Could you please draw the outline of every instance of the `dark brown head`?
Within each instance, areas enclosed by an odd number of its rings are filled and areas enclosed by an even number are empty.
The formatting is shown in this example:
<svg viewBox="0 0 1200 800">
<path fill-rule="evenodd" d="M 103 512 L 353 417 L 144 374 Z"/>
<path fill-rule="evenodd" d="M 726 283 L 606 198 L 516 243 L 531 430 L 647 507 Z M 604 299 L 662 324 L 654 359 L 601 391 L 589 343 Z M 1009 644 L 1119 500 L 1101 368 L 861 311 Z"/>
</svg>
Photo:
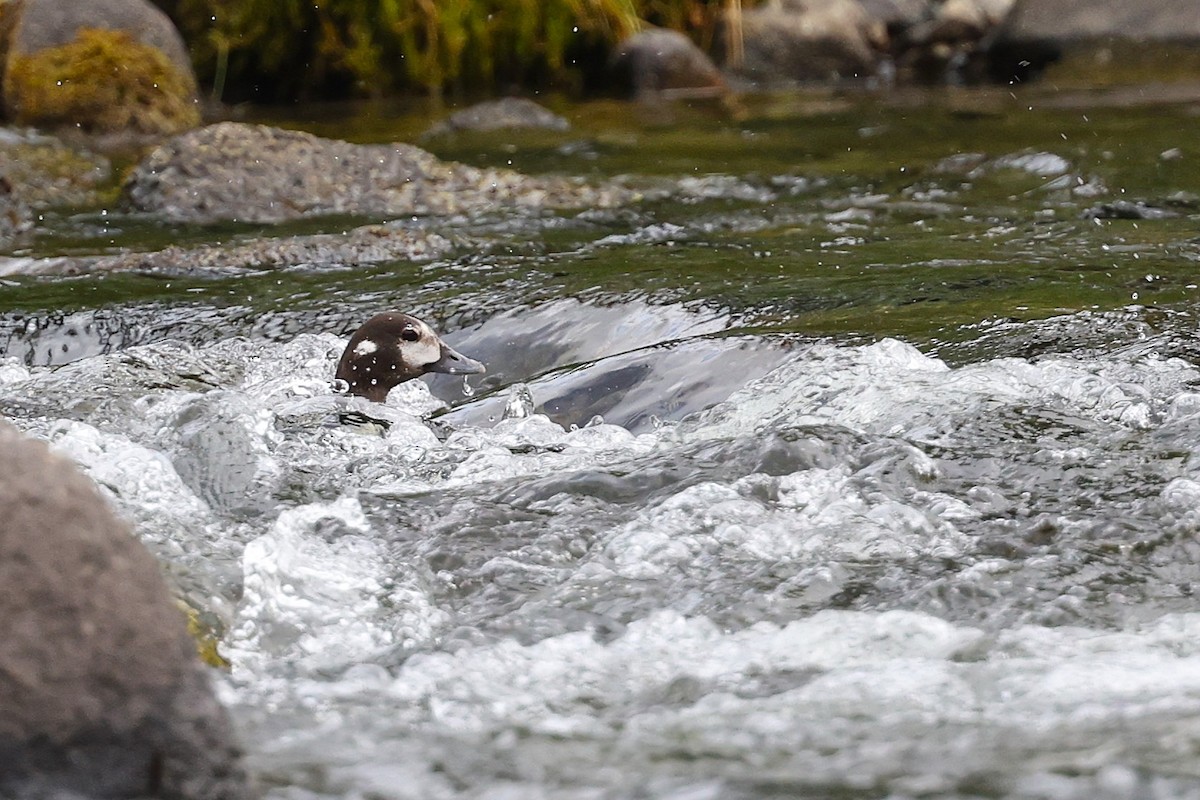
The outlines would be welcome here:
<svg viewBox="0 0 1200 800">
<path fill-rule="evenodd" d="M 395 311 L 375 315 L 353 334 L 339 362 L 335 377 L 349 384 L 349 393 L 382 403 L 391 389 L 398 384 L 429 372 L 456 374 L 477 374 L 485 371 L 484 365 L 460 354 L 445 344 L 428 325 L 412 316 Z"/>
</svg>

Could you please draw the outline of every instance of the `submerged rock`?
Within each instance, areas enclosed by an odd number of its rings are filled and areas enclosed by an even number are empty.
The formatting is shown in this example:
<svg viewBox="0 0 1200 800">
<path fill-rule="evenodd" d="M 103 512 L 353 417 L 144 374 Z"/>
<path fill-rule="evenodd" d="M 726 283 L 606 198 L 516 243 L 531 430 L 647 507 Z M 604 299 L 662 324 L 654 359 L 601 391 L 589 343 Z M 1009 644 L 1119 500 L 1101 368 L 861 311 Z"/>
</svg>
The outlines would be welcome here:
<svg viewBox="0 0 1200 800">
<path fill-rule="evenodd" d="M 476 104 L 456 112 L 432 126 L 424 133 L 423 138 L 433 137 L 467 131 L 481 132 L 512 129 L 542 129 L 562 132 L 570 129 L 570 123 L 564 118 L 530 100 L 522 98 L 503 98 Z"/>
<path fill-rule="evenodd" d="M 225 714 L 215 699 L 179 611 L 172 600 L 153 557 L 114 516 L 90 482 L 69 462 L 50 453 L 47 447 L 0 422 L 0 557 L 0 710 L 0 794 L 9 798 L 83 797 L 170 797 L 185 800 L 235 800 L 249 795 Z"/>
<path fill-rule="evenodd" d="M 1097 220 L 1104 219 L 1142 220 L 1156 220 L 1180 217 L 1180 212 L 1170 209 L 1148 204 L 1143 201 L 1116 200 L 1108 203 L 1102 203 L 1087 209 L 1081 214 L 1081 218 Z"/>
<path fill-rule="evenodd" d="M 456 246 L 454 242 L 438 234 L 406 227 L 400 222 L 357 227 L 344 233 L 261 238 L 234 245 L 170 246 L 161 250 L 98 256 L 54 256 L 46 258 L 22 258 L 0 259 L 0 275 L 76 275 L 101 272 L 144 271 L 173 274 L 201 271 L 229 271 L 275 269 L 303 266 L 313 268 L 346 265 L 364 265 L 395 261 L 424 262 L 447 254 Z"/>
<path fill-rule="evenodd" d="M 262 238 L 236 245 L 211 245 L 192 247 L 171 246 L 159 251 L 96 257 L 60 257 L 24 261 L 12 274 L 73 274 L 135 270 L 176 273 L 204 270 L 235 270 L 279 269 L 298 266 L 320 267 L 345 264 L 362 265 L 403 260 L 421 262 L 444 256 L 454 248 L 454 242 L 438 234 L 409 228 L 398 222 L 354 228 L 344 233 Z"/>
<path fill-rule="evenodd" d="M 716 95 L 727 91 L 726 83 L 713 61 L 685 35 L 677 31 L 654 28 L 637 33 L 620 42 L 612 58 L 611 66 L 620 84 L 626 87 L 635 96 L 646 98 L 665 93 L 695 95 L 699 94 Z"/>
<path fill-rule="evenodd" d="M 328 214 L 391 217 L 485 212 L 512 205 L 536 209 L 616 206 L 633 200 L 633 193 L 613 186 L 594 188 L 566 178 L 526 176 L 510 170 L 478 168 L 441 160 L 415 146 L 403 143 L 360 145 L 264 126 L 225 122 L 180 135 L 155 149 L 132 173 L 123 188 L 126 207 L 177 222 L 208 223 L 219 221 L 270 223 Z"/>
<path fill-rule="evenodd" d="M 3 104 L 6 115 L 21 124 L 75 126 L 91 132 L 131 131 L 146 134 L 173 134 L 200 123 L 195 77 L 182 39 L 167 16 L 145 0 L 89 0 L 86 4 L 56 0 L 24 0 L 4 6 L 2 27 L 8 31 L 3 66 Z"/>
</svg>

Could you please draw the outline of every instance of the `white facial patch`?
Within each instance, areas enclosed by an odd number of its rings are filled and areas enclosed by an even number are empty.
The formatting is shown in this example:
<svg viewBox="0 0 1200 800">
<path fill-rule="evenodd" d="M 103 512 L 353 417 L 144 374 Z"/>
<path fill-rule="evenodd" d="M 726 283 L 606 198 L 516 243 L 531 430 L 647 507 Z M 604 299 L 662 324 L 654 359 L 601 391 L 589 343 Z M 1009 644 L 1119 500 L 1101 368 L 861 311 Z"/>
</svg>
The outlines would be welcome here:
<svg viewBox="0 0 1200 800">
<path fill-rule="evenodd" d="M 401 341 L 400 345 L 404 361 L 410 364 L 423 366 L 437 362 L 441 357 L 441 343 L 439 338 L 428 325 L 419 321 L 420 338 L 414 342 Z"/>
<path fill-rule="evenodd" d="M 353 351 L 354 356 L 359 357 L 364 357 L 377 351 L 378 347 L 377 343 L 369 339 L 364 339 L 356 345 Z"/>
<path fill-rule="evenodd" d="M 441 351 L 438 340 L 422 338 L 416 342 L 404 342 L 401 349 L 405 361 L 412 364 L 423 366 L 437 362 L 441 357 Z"/>
</svg>

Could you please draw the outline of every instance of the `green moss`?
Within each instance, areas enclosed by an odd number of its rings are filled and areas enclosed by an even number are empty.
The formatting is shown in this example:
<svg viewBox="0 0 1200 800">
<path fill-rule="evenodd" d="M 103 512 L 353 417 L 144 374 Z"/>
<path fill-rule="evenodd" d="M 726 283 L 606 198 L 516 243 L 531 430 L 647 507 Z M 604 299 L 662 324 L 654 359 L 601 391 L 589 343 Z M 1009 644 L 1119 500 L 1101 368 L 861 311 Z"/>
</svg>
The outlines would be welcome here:
<svg viewBox="0 0 1200 800">
<path fill-rule="evenodd" d="M 226 99 L 280 100 L 377 96 L 419 88 L 435 95 L 445 90 L 466 94 L 483 93 L 502 85 L 577 87 L 587 69 L 603 71 L 612 46 L 647 22 L 693 30 L 703 41 L 725 0 L 158 0 L 173 17 L 191 46 L 201 79 Z"/>
<path fill-rule="evenodd" d="M 125 32 L 83 28 L 71 43 L 29 54 L 13 55 L 8 62 L 3 82 L 6 105 L 16 123 L 42 126 L 77 125 L 89 132 L 133 131 L 155 134 L 171 134 L 196 126 L 200 120 L 193 81 L 157 48 L 140 43 Z"/>
<path fill-rule="evenodd" d="M 198 654 L 203 662 L 208 665 L 220 669 L 228 669 L 231 664 L 218 652 L 219 636 L 218 626 L 210 623 L 203 619 L 201 612 L 182 601 L 177 601 L 181 609 L 186 615 L 188 633 L 195 642 Z"/>
</svg>

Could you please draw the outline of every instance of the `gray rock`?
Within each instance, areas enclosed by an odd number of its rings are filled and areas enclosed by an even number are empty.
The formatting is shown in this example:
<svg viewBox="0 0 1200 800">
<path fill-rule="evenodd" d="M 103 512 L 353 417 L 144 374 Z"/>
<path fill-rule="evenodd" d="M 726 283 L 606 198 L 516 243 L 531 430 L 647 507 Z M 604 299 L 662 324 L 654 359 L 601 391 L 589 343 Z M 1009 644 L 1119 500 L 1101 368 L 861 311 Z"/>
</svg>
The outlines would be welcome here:
<svg viewBox="0 0 1200 800">
<path fill-rule="evenodd" d="M 889 31 L 902 30 L 932 18 L 936 13 L 931 0 L 860 0 L 860 4 L 869 17 L 884 24 Z"/>
<path fill-rule="evenodd" d="M 1179 211 L 1148 204 L 1143 201 L 1118 200 L 1108 203 L 1102 203 L 1087 209 L 1080 215 L 1084 219 L 1157 220 L 1180 217 Z"/>
<path fill-rule="evenodd" d="M 180 69 L 192 75 L 192 66 L 187 49 L 177 29 L 165 14 L 146 0 L 89 0 L 85 3 L 71 3 L 60 0 L 21 0 L 21 7 L 9 46 L 9 54 L 26 54 L 70 43 L 82 27 L 126 31 L 136 40 L 159 49 Z"/>
<path fill-rule="evenodd" d="M 34 210 L 84 206 L 99 203 L 99 194 L 112 180 L 111 164 L 106 158 L 83 149 L 69 147 L 57 138 L 24 130 L 0 128 L 0 172 L 11 185 L 16 198 Z"/>
<path fill-rule="evenodd" d="M 0 174 L 0 246 L 9 247 L 17 237 L 33 227 L 33 219 L 31 210 L 9 180 Z"/>
<path fill-rule="evenodd" d="M 681 32 L 671 30 L 655 28 L 636 33 L 619 43 L 611 60 L 611 66 L 620 84 L 628 88 L 634 96 L 645 98 L 663 94 L 702 95 L 719 95 L 727 91 L 726 83 L 711 58 Z"/>
<path fill-rule="evenodd" d="M 869 76 L 875 71 L 879 51 L 886 42 L 885 26 L 879 21 L 872 18 L 856 0 L 786 0 L 742 11 L 740 15 L 741 65 L 730 58 L 733 48 L 726 48 L 726 66 L 753 80 L 769 83 Z"/>
<path fill-rule="evenodd" d="M 934 21 L 931 39 L 949 42 L 976 41 L 1000 20 L 990 18 L 987 10 L 975 0 L 946 0 L 939 9 Z"/>
<path fill-rule="evenodd" d="M 1013 0 L 944 0 L 930 17 L 896 33 L 894 50 L 899 54 L 900 67 L 919 79 L 927 81 L 960 79 L 964 77 L 976 77 L 980 70 L 978 53 L 1003 22 L 1012 8 Z"/>
<path fill-rule="evenodd" d="M 179 610 L 172 600 L 153 557 L 115 517 L 89 481 L 68 461 L 52 454 L 44 444 L 23 437 L 7 424 L 0 425 L 0 625 L 0 797 L 23 799 L 77 796 L 92 798 L 169 797 L 184 800 L 235 800 L 249 795 L 224 712 L 216 702 Z"/>
<path fill-rule="evenodd" d="M 995 80 L 1023 80 L 1063 57 L 1066 50 L 1107 49 L 1116 41 L 1186 44 L 1200 41 L 1200 3 L 1196 0 L 1140 0 L 1136 3 L 1117 0 L 1017 0 L 1014 8 L 994 37 L 988 55 L 990 73 Z"/>
<path fill-rule="evenodd" d="M 226 122 L 189 132 L 160 145 L 134 169 L 123 188 L 124 204 L 130 210 L 151 213 L 172 221 L 202 223 L 221 221 L 270 223 L 312 216 L 338 214 L 388 218 L 482 212 L 513 205 L 531 208 L 611 207 L 631 201 L 634 194 L 619 187 L 591 187 L 566 178 L 525 176 L 510 170 L 482 169 L 440 160 L 425 151 L 409 144 L 358 145 L 265 126 Z"/>
<path fill-rule="evenodd" d="M 1195 0 L 1140 0 L 1136 3 L 1125 0 L 1018 0 L 1004 27 L 1003 36 L 1010 41 L 1039 41 L 1052 40 L 1060 43 L 1084 40 L 1115 38 L 1139 41 L 1162 40 L 1176 41 L 1200 39 L 1200 3 Z"/>
<path fill-rule="evenodd" d="M 392 222 L 383 224 L 362 226 L 338 233 L 256 238 L 236 244 L 208 245 L 185 247 L 173 245 L 160 250 L 109 255 L 55 256 L 39 259 L 13 259 L 7 264 L 0 264 L 0 275 L 74 275 L 102 272 L 143 271 L 170 274 L 185 274 L 200 271 L 234 272 L 244 270 L 279 269 L 298 266 L 319 267 L 372 264 L 395 261 L 425 262 L 448 254 L 457 246 L 455 242 L 439 234 Z"/>
<path fill-rule="evenodd" d="M 423 134 L 423 138 L 457 133 L 467 131 L 487 131 L 521 129 L 540 129 L 563 132 L 570 129 L 570 123 L 564 118 L 530 100 L 522 98 L 503 98 L 476 104 L 456 112 L 433 126 Z"/>
</svg>

